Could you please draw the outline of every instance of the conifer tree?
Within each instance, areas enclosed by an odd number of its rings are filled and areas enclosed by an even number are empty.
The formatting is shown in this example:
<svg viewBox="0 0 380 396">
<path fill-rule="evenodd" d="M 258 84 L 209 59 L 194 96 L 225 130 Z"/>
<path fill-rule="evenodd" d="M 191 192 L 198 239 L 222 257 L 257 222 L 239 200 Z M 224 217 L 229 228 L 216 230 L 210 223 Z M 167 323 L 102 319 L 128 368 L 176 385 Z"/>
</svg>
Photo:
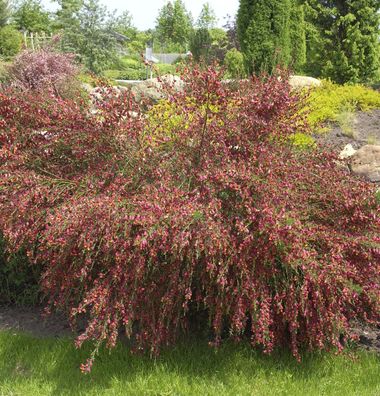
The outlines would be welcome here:
<svg viewBox="0 0 380 396">
<path fill-rule="evenodd" d="M 308 56 L 311 60 L 310 65 L 315 73 L 330 78 L 339 83 L 371 82 L 377 75 L 379 67 L 379 16 L 380 0 L 338 0 L 332 1 L 310 0 L 306 2 L 308 21 L 312 28 L 312 34 L 308 50 Z"/>
<path fill-rule="evenodd" d="M 304 14 L 304 6 L 297 0 L 295 0 L 291 8 L 290 13 L 290 60 L 290 65 L 292 70 L 299 73 L 303 71 L 304 66 L 306 62 L 306 28 Z"/>
<path fill-rule="evenodd" d="M 291 57 L 290 16 L 291 7 L 293 3 L 292 0 L 241 0 L 237 19 L 239 39 L 249 73 L 257 73 L 264 70 L 271 72 L 278 65 L 286 66 L 290 63 Z"/>
</svg>

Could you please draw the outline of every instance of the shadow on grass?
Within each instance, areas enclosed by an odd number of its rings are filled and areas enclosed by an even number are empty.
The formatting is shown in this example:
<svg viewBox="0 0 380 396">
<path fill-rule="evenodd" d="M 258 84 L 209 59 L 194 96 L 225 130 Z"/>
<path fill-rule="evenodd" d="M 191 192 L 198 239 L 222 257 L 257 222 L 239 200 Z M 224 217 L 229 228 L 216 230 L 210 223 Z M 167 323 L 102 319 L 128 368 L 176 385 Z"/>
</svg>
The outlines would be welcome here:
<svg viewBox="0 0 380 396">
<path fill-rule="evenodd" d="M 80 350 L 75 349 L 71 339 L 38 339 L 28 336 L 11 332 L 0 332 L 0 395 L 5 387 L 29 382 L 32 395 L 32 389 L 49 383 L 49 388 L 44 392 L 42 387 L 39 394 L 66 395 L 76 395 L 105 394 L 113 389 L 112 394 L 147 394 L 162 395 L 172 394 L 179 395 L 202 394 L 300 394 L 312 386 L 317 393 L 308 392 L 308 394 L 339 394 L 340 389 L 346 389 L 345 395 L 354 394 L 361 389 L 380 390 L 380 357 L 362 353 L 355 357 L 345 354 L 338 356 L 324 353 L 304 354 L 302 363 L 298 363 L 288 352 L 277 352 L 270 356 L 266 356 L 244 344 L 225 343 L 217 350 L 210 348 L 205 339 L 193 339 L 181 343 L 177 346 L 165 349 L 157 359 L 151 359 L 147 356 L 131 355 L 126 347 L 121 344 L 111 351 L 102 349 L 96 360 L 91 375 L 82 375 L 79 369 L 80 364 L 84 362 L 91 352 L 91 345 L 86 345 Z M 250 390 L 250 386 L 257 388 L 257 392 Z M 376 393 L 364 393 L 370 395 Z"/>
</svg>

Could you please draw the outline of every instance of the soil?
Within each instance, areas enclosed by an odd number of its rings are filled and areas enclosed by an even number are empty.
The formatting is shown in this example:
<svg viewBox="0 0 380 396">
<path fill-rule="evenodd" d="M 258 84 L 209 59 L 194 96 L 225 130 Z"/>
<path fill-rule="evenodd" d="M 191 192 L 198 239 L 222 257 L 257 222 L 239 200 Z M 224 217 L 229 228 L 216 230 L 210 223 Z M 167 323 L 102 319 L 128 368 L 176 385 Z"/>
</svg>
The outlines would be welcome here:
<svg viewBox="0 0 380 396">
<path fill-rule="evenodd" d="M 52 314 L 48 316 L 44 316 L 44 311 L 42 307 L 30 307 L 0 306 L 0 330 L 19 331 L 29 334 L 37 338 L 49 338 L 74 337 L 84 330 L 83 323 L 77 332 L 73 332 L 66 317 L 61 314 Z M 352 328 L 353 332 L 359 336 L 358 344 L 360 348 L 380 354 L 380 326 L 366 326 L 358 322 L 353 324 Z"/>
<path fill-rule="evenodd" d="M 71 337 L 75 335 L 72 331 L 66 317 L 61 314 L 53 314 L 46 317 L 43 313 L 43 308 L 39 307 L 24 308 L 11 306 L 0 306 L 0 330 L 22 331 L 30 334 L 36 337 Z M 347 144 L 351 144 L 356 150 L 367 144 L 380 144 L 380 109 L 369 112 L 358 112 L 353 119 L 351 133 L 344 132 L 338 124 L 330 124 L 331 132 L 321 135 L 314 136 L 321 146 L 328 147 L 339 153 Z M 380 327 L 373 327 L 365 326 L 359 322 L 352 325 L 352 329 L 359 337 L 358 345 L 367 350 L 375 351 L 380 354 Z M 83 330 L 83 323 L 81 327 L 78 331 Z"/>
<path fill-rule="evenodd" d="M 377 109 L 370 112 L 358 112 L 353 116 L 349 131 L 343 131 L 339 124 L 333 123 L 328 127 L 330 131 L 329 133 L 316 135 L 314 137 L 320 145 L 331 148 L 339 154 L 347 144 L 351 144 L 356 150 L 365 145 L 370 144 L 380 144 L 380 109 Z"/>
<path fill-rule="evenodd" d="M 0 330 L 23 331 L 39 338 L 73 336 L 69 323 L 64 315 L 58 313 L 47 316 L 44 315 L 44 311 L 42 307 L 27 307 L 5 306 L 0 306 Z"/>
</svg>

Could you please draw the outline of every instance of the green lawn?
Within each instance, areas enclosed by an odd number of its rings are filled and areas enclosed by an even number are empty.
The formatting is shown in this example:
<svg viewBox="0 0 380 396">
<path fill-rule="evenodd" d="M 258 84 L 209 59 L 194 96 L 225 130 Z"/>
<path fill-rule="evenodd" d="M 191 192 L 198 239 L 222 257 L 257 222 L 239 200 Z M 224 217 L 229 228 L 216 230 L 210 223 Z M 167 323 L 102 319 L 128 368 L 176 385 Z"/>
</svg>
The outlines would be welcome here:
<svg viewBox="0 0 380 396">
<path fill-rule="evenodd" d="M 348 354 L 337 356 L 330 354 L 305 355 L 300 365 L 287 353 L 277 354 L 271 357 L 264 356 L 246 346 L 227 343 L 216 352 L 208 347 L 206 341 L 191 341 L 163 352 L 160 358 L 153 360 L 143 356 L 131 356 L 123 345 L 119 345 L 113 352 L 103 351 L 98 357 L 91 374 L 85 376 L 79 372 L 79 364 L 85 360 L 88 349 L 76 350 L 70 339 L 37 339 L 29 336 L 2 331 L 0 335 L 0 395 L 26 396 L 31 395 L 162 395 L 293 395 L 319 395 L 349 396 L 380 395 L 380 357 L 369 353 Z"/>
</svg>

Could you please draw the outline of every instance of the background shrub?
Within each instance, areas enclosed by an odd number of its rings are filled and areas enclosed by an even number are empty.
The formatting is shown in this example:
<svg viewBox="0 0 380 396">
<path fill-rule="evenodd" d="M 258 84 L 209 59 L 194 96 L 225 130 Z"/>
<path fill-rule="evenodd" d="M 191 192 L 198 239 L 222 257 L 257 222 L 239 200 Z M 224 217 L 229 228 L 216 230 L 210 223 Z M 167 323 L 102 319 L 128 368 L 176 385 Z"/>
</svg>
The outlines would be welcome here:
<svg viewBox="0 0 380 396">
<path fill-rule="evenodd" d="M 69 310 L 73 320 L 82 313 L 88 313 L 89 321 L 86 330 L 77 340 L 78 346 L 88 339 L 97 341 L 94 353 L 102 342 L 114 347 L 121 327 L 134 341 L 135 348 L 157 354 L 162 346 L 173 342 L 190 327 L 189 320 L 201 312 L 208 317 L 200 323 L 212 332 L 214 346 L 219 344 L 224 333 L 238 340 L 248 334 L 251 343 L 269 353 L 277 346 L 289 346 L 297 359 L 301 348 L 315 349 L 342 348 L 342 339 L 349 338 L 351 319 L 379 324 L 380 304 L 379 208 L 372 185 L 351 177 L 337 165 L 334 155 L 313 150 L 295 150 L 288 137 L 296 133 L 307 133 L 308 129 L 299 114 L 299 97 L 289 89 L 287 75 L 256 78 L 239 83 L 233 90 L 222 82 L 223 72 L 210 68 L 184 70 L 185 90 L 178 93 L 166 86 L 168 102 L 183 119 L 182 126 L 163 144 L 157 144 L 150 132 L 149 121 L 127 94 L 104 88 L 89 108 L 83 102 L 35 93 L 4 92 L 0 94 L 0 172 L 0 227 L 15 252 L 23 246 L 32 262 L 47 263 L 42 276 L 42 286 L 52 305 Z M 82 369 L 88 372 L 93 362 L 93 354 Z"/>
<path fill-rule="evenodd" d="M 246 74 L 244 63 L 244 57 L 242 53 L 237 50 L 238 49 L 233 48 L 227 52 L 224 61 L 224 63 L 227 69 L 227 77 L 230 78 L 243 78 L 247 75 Z"/>
<path fill-rule="evenodd" d="M 148 72 L 146 66 L 139 60 L 131 58 L 123 58 L 112 66 L 113 68 L 104 72 L 104 76 L 110 79 L 131 80 L 144 80 L 150 77 L 150 72 Z M 153 76 L 168 74 L 176 74 L 176 66 L 168 64 L 155 64 L 153 71 Z"/>
<path fill-rule="evenodd" d="M 10 25 L 5 26 L 0 28 L 0 57 L 3 57 L 4 59 L 8 59 L 16 55 L 21 50 L 22 42 L 22 36 L 20 32 L 19 32 Z"/>
<path fill-rule="evenodd" d="M 48 90 L 52 91 L 58 96 L 64 94 L 65 91 L 72 89 L 72 84 L 80 69 L 74 64 L 74 55 L 60 53 L 52 51 L 49 49 L 42 49 L 37 51 L 30 51 L 26 50 L 22 52 L 15 58 L 8 71 L 10 84 L 18 89 L 24 90 L 41 91 Z"/>
</svg>

